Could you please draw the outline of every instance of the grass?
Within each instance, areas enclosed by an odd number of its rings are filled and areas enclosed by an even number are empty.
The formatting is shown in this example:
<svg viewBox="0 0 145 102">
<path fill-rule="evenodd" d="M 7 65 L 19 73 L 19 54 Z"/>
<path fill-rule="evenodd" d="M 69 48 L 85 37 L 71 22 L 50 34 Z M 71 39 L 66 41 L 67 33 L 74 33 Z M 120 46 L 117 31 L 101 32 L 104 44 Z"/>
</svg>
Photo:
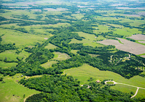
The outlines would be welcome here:
<svg viewBox="0 0 145 102">
<path fill-rule="evenodd" d="M 16 63 L 6 63 L 2 61 L 0 61 L 0 67 L 5 68 L 14 67 L 18 64 Z"/>
<path fill-rule="evenodd" d="M 94 47 L 99 46 L 104 46 L 95 42 L 96 38 L 96 36 L 94 35 L 81 32 L 78 32 L 79 36 L 84 37 L 86 38 L 81 41 L 74 39 L 72 39 L 70 43 L 83 43 L 84 46 L 90 46 Z"/>
<path fill-rule="evenodd" d="M 98 69 L 91 66 L 87 64 L 83 64 L 83 66 L 75 68 L 68 69 L 64 70 L 64 73 L 63 74 L 71 75 L 72 76 L 80 81 L 82 85 L 83 84 L 88 83 L 87 79 L 89 79 L 91 77 L 96 80 L 112 79 L 116 82 L 121 83 L 123 83 L 136 86 L 145 88 L 145 80 L 144 80 L 145 78 L 139 76 L 135 76 L 129 79 L 126 79 L 120 75 L 116 73 L 108 71 L 101 71 Z M 118 89 L 122 87 L 118 87 L 121 85 L 116 85 L 115 88 L 113 85 L 113 89 L 115 89 L 119 90 L 123 92 L 131 92 L 131 91 L 135 92 L 135 88 L 131 88 L 133 87 L 128 88 L 128 86 L 124 85 L 121 86 L 123 86 L 122 89 Z M 139 94 L 141 95 L 144 94 L 140 92 Z M 144 96 L 145 98 L 145 95 Z"/>
<path fill-rule="evenodd" d="M 31 35 L 33 34 L 24 33 L 17 31 L 12 30 L 8 29 L 10 30 L 0 28 L 1 32 L 0 31 L 0 35 L 4 34 L 4 36 L 2 36 L 2 44 L 15 43 L 16 47 L 23 48 L 27 46 L 31 46 L 36 44 L 36 42 L 42 43 L 44 41 L 44 37 L 45 38 L 49 36 L 37 35 Z"/>
<path fill-rule="evenodd" d="M 58 47 L 50 43 L 46 46 L 44 47 L 49 50 L 50 49 L 54 49 Z"/>
<path fill-rule="evenodd" d="M 119 35 L 123 35 L 127 37 L 131 36 L 136 33 L 137 34 L 141 34 L 141 31 L 137 31 L 139 30 L 135 28 L 129 29 L 131 28 L 125 28 L 125 27 L 121 29 L 114 29 L 116 30 L 112 32 L 115 33 Z"/>
<path fill-rule="evenodd" d="M 114 84 L 114 82 L 107 82 L 107 84 Z"/>
<path fill-rule="evenodd" d="M 37 93 L 39 93 L 39 92 L 35 90 L 29 89 L 21 85 L 16 81 L 19 80 L 22 78 L 21 75 L 22 74 L 16 74 L 13 78 L 8 76 L 4 77 L 4 81 L 5 83 L 0 82 L 0 89 L 1 87 L 0 92 L 0 102 L 23 102 L 24 98 Z M 25 94 L 25 97 L 24 96 Z"/>
<path fill-rule="evenodd" d="M 21 50 L 23 51 L 18 54 L 16 54 L 16 50 L 7 50 L 4 52 L 0 53 L 0 60 L 2 60 L 3 61 L 6 57 L 7 59 L 7 61 L 18 61 L 17 58 L 17 57 L 21 59 L 22 58 L 24 58 L 23 61 L 31 54 L 27 52 L 26 52 L 23 50 Z"/>
<path fill-rule="evenodd" d="M 102 33 L 107 32 L 109 31 L 108 28 L 110 26 L 104 25 L 98 25 L 98 28 L 97 26 L 95 31 L 94 29 L 94 33 L 101 33 L 104 32 Z"/>
<path fill-rule="evenodd" d="M 77 52 L 80 50 L 71 50 L 72 53 L 77 54 Z"/>
<path fill-rule="evenodd" d="M 0 53 L 0 59 L 3 60 L 6 58 L 7 58 L 7 61 L 19 61 L 16 59 L 18 56 L 15 52 L 17 51 L 13 50 L 7 50 L 4 52 Z"/>
<path fill-rule="evenodd" d="M 80 19 L 84 17 L 84 15 L 82 14 L 72 14 L 72 16 L 77 17 L 75 18 Z"/>
<path fill-rule="evenodd" d="M 55 55 L 53 59 L 56 60 L 65 60 L 69 58 L 70 58 L 70 56 L 64 53 L 56 52 L 54 52 L 54 56 Z"/>
<path fill-rule="evenodd" d="M 47 68 L 51 67 L 53 63 L 54 64 L 58 62 L 56 61 L 49 61 L 41 65 L 42 67 Z"/>
</svg>

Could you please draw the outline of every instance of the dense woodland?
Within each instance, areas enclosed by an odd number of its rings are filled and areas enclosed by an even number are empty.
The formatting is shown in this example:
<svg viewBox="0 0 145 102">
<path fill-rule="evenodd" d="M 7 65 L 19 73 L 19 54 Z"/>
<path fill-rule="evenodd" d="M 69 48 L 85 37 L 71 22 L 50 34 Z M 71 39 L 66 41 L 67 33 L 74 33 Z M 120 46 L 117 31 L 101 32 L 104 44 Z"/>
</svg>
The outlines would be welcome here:
<svg viewBox="0 0 145 102">
<path fill-rule="evenodd" d="M 47 32 L 53 35 L 42 43 L 37 43 L 31 48 L 26 46 L 22 49 L 30 54 L 26 59 L 22 58 L 17 58 L 17 61 L 14 61 L 18 64 L 14 67 L 8 68 L 0 68 L 0 74 L 6 75 L 13 76 L 18 73 L 21 73 L 26 76 L 43 75 L 42 77 L 37 78 L 23 79 L 19 81 L 19 83 L 31 89 L 34 89 L 42 92 L 43 93 L 33 95 L 26 100 L 26 102 L 57 102 L 61 101 L 78 102 L 82 101 L 89 102 L 108 102 L 112 101 L 116 102 L 144 102 L 144 99 L 131 99 L 132 93 L 123 93 L 119 91 L 110 89 L 110 86 L 107 86 L 102 83 L 97 83 L 95 82 L 89 83 L 90 89 L 87 84 L 80 87 L 80 82 L 72 77 L 73 76 L 61 75 L 64 69 L 68 69 L 81 66 L 86 63 L 100 70 L 107 71 L 111 71 L 121 75 L 123 77 L 129 79 L 136 75 L 144 76 L 145 75 L 140 73 L 143 72 L 144 68 L 145 58 L 132 54 L 128 52 L 118 50 L 113 45 L 98 47 L 86 46 L 81 43 L 70 43 L 72 39 L 77 39 L 75 40 L 81 41 L 87 38 L 79 36 L 78 32 L 83 32 L 91 35 L 95 35 L 95 37 L 102 36 L 107 39 L 111 39 L 118 40 L 117 38 L 123 38 L 135 42 L 137 41 L 126 36 L 120 35 L 113 32 L 114 26 L 110 26 L 111 31 L 106 32 L 94 33 L 95 27 L 99 25 L 111 24 L 115 24 L 132 29 L 135 28 L 142 32 L 143 35 L 145 32 L 145 25 L 133 26 L 126 22 L 121 22 L 118 18 L 125 18 L 125 16 L 120 16 L 118 15 L 114 16 L 110 16 L 118 19 L 119 20 L 98 20 L 94 18 L 98 16 L 101 17 L 105 17 L 106 12 L 95 12 L 95 10 L 114 10 L 118 11 L 114 7 L 107 4 L 102 5 L 98 5 L 91 10 L 79 10 L 78 6 L 74 4 L 70 6 L 66 5 L 36 5 L 38 6 L 29 5 L 30 8 L 10 8 L 7 6 L 2 5 L 1 7 L 0 13 L 4 13 L 8 11 L 5 10 L 28 10 L 37 9 L 42 10 L 38 12 L 34 12 L 37 16 L 33 19 L 28 15 L 25 14 L 19 15 L 12 14 L 13 19 L 10 19 L 0 16 L 0 25 L 11 24 L 16 24 L 17 27 L 13 26 L 9 27 L 0 26 L 0 28 L 10 30 L 27 34 L 31 34 L 38 35 L 33 28 L 29 30 L 25 29 L 26 26 L 37 25 L 42 25 L 64 23 L 69 23 L 69 26 L 53 27 L 41 27 L 46 30 L 53 29 L 53 30 Z M 54 52 L 60 52 L 68 54 L 70 58 L 66 60 L 58 61 L 49 68 L 45 68 L 40 65 L 54 58 Z M 0 53 L 4 52 L 7 50 L 16 50 L 16 54 L 21 53 L 15 45 L 15 43 L 11 44 L 1 44 L 3 34 L 0 38 Z M 69 13 L 65 13 L 53 15 L 50 14 L 42 15 L 45 12 L 44 8 L 54 8 L 52 9 L 61 8 L 67 8 Z M 79 20 L 71 15 L 76 14 L 77 10 L 85 16 Z M 50 50 L 44 48 L 50 43 L 58 47 Z M 139 18 L 133 17 L 129 17 L 129 19 L 134 20 L 144 20 L 144 15 Z M 10 2 L 2 1 L 4 3 L 15 3 L 21 1 L 27 1 L 25 0 L 14 0 Z M 122 59 L 130 56 L 129 60 L 122 61 Z M 125 12 L 117 11 L 121 14 L 127 14 L 130 12 Z M 76 54 L 72 53 L 71 50 L 78 50 Z M 7 63 L 13 63 L 5 59 L 4 62 Z M 142 7 L 143 5 L 136 4 L 137 7 Z M 96 56 L 91 56 L 90 54 L 98 55 Z M 0 76 L 0 81 L 4 80 Z M 131 7 L 132 2 L 128 5 Z M 98 25 L 95 25 L 96 22 Z M 66 16 L 70 16 L 69 18 Z M 41 18 L 45 17 L 45 19 Z M 67 1 L 71 0 L 64 0 Z M 93 1 L 89 0 L 91 2 Z"/>
</svg>

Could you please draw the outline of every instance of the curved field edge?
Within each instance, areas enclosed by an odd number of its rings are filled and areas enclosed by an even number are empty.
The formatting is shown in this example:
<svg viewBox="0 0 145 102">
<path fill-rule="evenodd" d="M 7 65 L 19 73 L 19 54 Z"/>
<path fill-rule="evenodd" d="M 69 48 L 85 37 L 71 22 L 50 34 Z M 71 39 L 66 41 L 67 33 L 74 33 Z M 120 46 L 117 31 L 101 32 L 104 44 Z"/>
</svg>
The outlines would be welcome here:
<svg viewBox="0 0 145 102">
<path fill-rule="evenodd" d="M 25 87 L 19 84 L 18 81 L 24 77 L 20 77 L 23 75 L 21 74 L 16 74 L 16 75 L 12 77 L 8 76 L 4 77 L 4 81 L 5 83 L 0 82 L 0 102 L 23 102 L 23 101 L 25 98 L 30 96 L 31 95 L 36 94 L 41 92 L 34 90 L 33 90 Z"/>
<path fill-rule="evenodd" d="M 133 78 L 127 79 L 126 79 L 120 75 L 113 72 L 107 71 L 101 71 L 98 69 L 91 66 L 87 64 L 83 64 L 83 66 L 69 69 L 67 69 L 62 72 L 64 72 L 63 74 L 71 75 L 72 76 L 80 81 L 81 85 L 91 82 L 87 80 L 91 79 L 90 78 L 90 76 L 93 80 L 91 81 L 95 81 L 99 80 L 101 81 L 105 79 L 113 79 L 115 82 L 128 84 L 131 85 L 139 87 L 141 87 L 145 88 L 145 80 L 144 80 L 145 78 L 138 76 L 134 76 Z M 112 88 L 120 91 L 129 93 L 131 92 L 135 93 L 136 89 L 136 88 L 131 87 L 124 85 L 116 84 L 118 85 L 112 86 Z M 137 96 L 137 97 L 142 96 L 140 97 L 145 97 L 145 95 L 143 95 L 145 91 L 145 90 L 140 91 L 140 89 Z"/>
</svg>

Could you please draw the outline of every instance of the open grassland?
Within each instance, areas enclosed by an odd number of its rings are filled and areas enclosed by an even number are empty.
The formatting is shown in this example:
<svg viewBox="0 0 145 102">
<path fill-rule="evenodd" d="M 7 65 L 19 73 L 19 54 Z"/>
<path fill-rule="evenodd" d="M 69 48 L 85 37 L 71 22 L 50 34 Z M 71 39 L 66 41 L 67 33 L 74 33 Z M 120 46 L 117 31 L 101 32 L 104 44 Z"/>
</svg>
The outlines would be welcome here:
<svg viewBox="0 0 145 102">
<path fill-rule="evenodd" d="M 5 68 L 14 67 L 18 64 L 16 63 L 6 63 L 2 61 L 0 61 L 0 67 Z"/>
<path fill-rule="evenodd" d="M 107 45 L 115 45 L 116 48 L 120 50 L 126 51 L 137 55 L 145 53 L 145 46 L 140 44 L 138 44 L 134 42 L 129 41 L 124 39 L 118 38 L 123 44 L 120 43 L 116 40 L 109 40 L 99 41 L 99 43 Z"/>
<path fill-rule="evenodd" d="M 125 27 L 121 29 L 116 29 L 112 32 L 115 34 L 122 35 L 126 37 L 132 36 L 134 34 L 141 34 L 141 31 L 137 30 L 139 29 L 133 28 L 132 29 L 128 28 Z"/>
<path fill-rule="evenodd" d="M 55 52 L 54 51 L 54 55 L 55 55 L 53 59 L 58 60 L 65 60 L 70 58 L 70 56 L 65 53 Z"/>
<path fill-rule="evenodd" d="M 29 89 L 19 84 L 18 84 L 17 80 L 18 81 L 24 77 L 21 77 L 21 74 L 15 74 L 17 75 L 13 76 L 13 78 L 8 76 L 4 77 L 4 81 L 5 83 L 0 82 L 0 102 L 23 102 L 24 98 L 28 97 L 29 96 L 34 94 L 39 93 L 39 92 L 35 90 Z"/>
<path fill-rule="evenodd" d="M 50 43 L 46 46 L 44 47 L 49 50 L 50 49 L 54 49 L 58 46 L 56 46 Z"/>
<path fill-rule="evenodd" d="M 98 25 L 98 27 L 93 27 L 97 30 L 93 30 L 95 31 L 93 32 L 98 34 L 99 33 L 106 32 L 110 31 L 108 30 L 109 28 L 109 26 L 105 25 Z"/>
<path fill-rule="evenodd" d="M 49 61 L 41 65 L 42 67 L 47 68 L 51 67 L 53 65 L 51 64 L 56 64 L 58 62 L 56 61 Z"/>
<path fill-rule="evenodd" d="M 107 71 L 101 71 L 98 69 L 91 66 L 87 64 L 84 64 L 83 66 L 75 68 L 68 69 L 64 70 L 64 73 L 63 74 L 71 75 L 75 78 L 79 80 L 82 83 L 80 84 L 90 83 L 87 80 L 91 77 L 95 80 L 93 81 L 100 80 L 109 79 L 113 79 L 114 81 L 119 83 L 123 83 L 136 86 L 138 87 L 142 87 L 145 88 L 145 78 L 139 76 L 135 76 L 129 79 L 126 79 L 120 75 L 113 72 Z M 130 87 L 129 89 L 128 86 L 124 85 L 120 85 L 123 87 L 120 89 L 119 89 L 120 84 L 116 84 L 118 85 L 111 87 L 114 89 L 116 89 L 124 92 L 128 92 L 128 93 L 132 91 L 135 93 L 136 89 L 137 88 Z M 143 93 L 141 92 L 137 94 L 143 95 Z M 145 95 L 144 96 L 145 98 Z"/>
<path fill-rule="evenodd" d="M 37 42 L 41 43 L 45 40 L 43 39 L 49 36 L 39 35 L 34 35 L 26 33 L 24 33 L 17 31 L 17 32 L 13 30 L 1 29 L 0 27 L 1 33 L 0 31 L 0 35 L 4 34 L 4 36 L 2 36 L 2 44 L 15 43 L 16 47 L 22 48 L 28 46 L 32 46 L 36 44 Z"/>
<path fill-rule="evenodd" d="M 86 38 L 81 41 L 74 39 L 72 39 L 70 43 L 83 43 L 84 46 L 90 46 L 94 47 L 99 46 L 104 46 L 101 44 L 99 44 L 95 42 L 96 38 L 96 36 L 94 35 L 81 32 L 78 32 L 79 36 Z"/>
<path fill-rule="evenodd" d="M 71 50 L 72 53 L 77 54 L 77 51 L 80 51 L 78 50 Z"/>
<path fill-rule="evenodd" d="M 21 51 L 20 49 L 21 52 L 18 54 L 16 54 L 16 50 L 7 50 L 4 52 L 0 53 L 0 60 L 4 61 L 2 60 L 7 59 L 7 61 L 18 61 L 17 58 L 18 57 L 20 59 L 22 59 L 22 57 L 24 61 L 25 59 L 31 54 L 23 50 Z"/>
<path fill-rule="evenodd" d="M 18 56 L 15 52 L 15 50 L 7 50 L 7 51 L 0 53 L 0 60 L 8 59 L 6 60 L 8 61 L 19 61 L 16 59 Z"/>
<path fill-rule="evenodd" d="M 75 18 L 80 19 L 84 17 L 84 15 L 82 14 L 72 14 L 72 16 L 77 17 Z"/>
</svg>

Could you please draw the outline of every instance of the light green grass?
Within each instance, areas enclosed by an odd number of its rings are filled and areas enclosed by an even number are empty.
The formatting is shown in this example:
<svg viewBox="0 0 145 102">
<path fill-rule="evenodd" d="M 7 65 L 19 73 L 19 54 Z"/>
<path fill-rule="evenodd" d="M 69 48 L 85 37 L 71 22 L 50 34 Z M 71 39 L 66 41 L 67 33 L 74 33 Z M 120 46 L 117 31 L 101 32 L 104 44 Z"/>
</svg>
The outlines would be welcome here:
<svg viewBox="0 0 145 102">
<path fill-rule="evenodd" d="M 83 66 L 75 68 L 68 69 L 64 70 L 64 73 L 63 74 L 71 75 L 75 78 L 79 80 L 81 83 L 82 84 L 88 83 L 87 79 L 88 80 L 91 77 L 96 80 L 112 79 L 116 82 L 123 83 L 136 86 L 145 88 L 145 78 L 138 76 L 134 76 L 133 78 L 127 79 L 126 79 L 120 75 L 116 73 L 108 71 L 101 71 L 98 69 L 91 66 L 87 64 L 83 64 Z M 124 85 L 123 87 L 125 87 L 121 90 L 124 92 L 128 92 L 133 91 L 133 93 L 135 89 L 131 87 L 129 89 L 128 86 Z M 117 85 L 114 87 L 113 88 L 118 90 L 119 88 L 119 86 Z M 142 94 L 144 93 L 140 93 L 138 94 Z M 145 98 L 145 95 L 144 96 Z"/>
<path fill-rule="evenodd" d="M 42 67 L 47 68 L 51 67 L 53 63 L 54 64 L 58 62 L 56 61 L 49 61 L 41 65 Z"/>
<path fill-rule="evenodd" d="M 44 47 L 47 49 L 54 49 L 58 47 L 50 43 L 46 46 Z"/>
<path fill-rule="evenodd" d="M 4 82 L 6 83 L 1 83 L 0 81 L 0 102 L 23 102 L 24 98 L 23 97 L 24 93 L 26 98 L 27 97 L 34 94 L 39 93 L 39 92 L 35 90 L 29 89 L 21 85 L 16 81 L 19 80 L 22 78 L 21 75 L 22 74 L 18 74 L 14 76 L 14 78 L 8 76 L 4 77 Z"/>
<path fill-rule="evenodd" d="M 55 55 L 53 59 L 58 60 L 65 60 L 70 58 L 70 56 L 65 53 L 55 52 L 54 51 L 54 55 Z"/>
<path fill-rule="evenodd" d="M 7 58 L 7 61 L 19 61 L 15 58 L 19 56 L 15 53 L 15 50 L 7 50 L 4 52 L 0 53 L 0 59 L 3 60 L 6 58 Z"/>
<path fill-rule="evenodd" d="M 41 43 L 46 40 L 43 38 L 45 38 L 49 36 L 38 35 L 34 35 L 26 33 L 22 33 L 18 31 L 17 32 L 13 30 L 5 29 L 1 29 L 0 27 L 1 33 L 0 31 L 0 35 L 4 34 L 6 35 L 2 36 L 2 44 L 15 43 L 16 47 L 23 48 L 27 46 L 31 46 L 36 44 L 37 42 Z"/>
<path fill-rule="evenodd" d="M 7 50 L 4 52 L 0 53 L 0 60 L 2 60 L 3 61 L 6 57 L 7 59 L 7 61 L 18 61 L 17 58 L 18 57 L 20 59 L 25 58 L 22 60 L 24 60 L 31 54 L 27 52 L 23 50 L 21 50 L 23 51 L 18 54 L 16 54 L 16 50 Z"/>
<path fill-rule="evenodd" d="M 96 36 L 92 34 L 82 33 L 84 32 L 78 32 L 79 36 L 86 38 L 81 41 L 74 39 L 72 39 L 70 43 L 83 43 L 84 46 L 90 46 L 94 47 L 99 46 L 104 46 L 95 42 L 97 41 L 94 40 L 96 40 Z"/>
<path fill-rule="evenodd" d="M 0 61 L 0 67 L 5 68 L 14 67 L 18 64 L 16 63 L 6 63 L 2 61 Z"/>
<path fill-rule="evenodd" d="M 75 18 L 80 19 L 84 17 L 84 14 L 72 14 L 72 16 L 77 17 Z"/>
<path fill-rule="evenodd" d="M 77 51 L 80 51 L 78 50 L 71 50 L 72 53 L 77 54 Z"/>
<path fill-rule="evenodd" d="M 115 31 L 113 31 L 114 34 L 123 35 L 126 37 L 132 36 L 134 34 L 141 34 L 141 31 L 137 31 L 139 30 L 135 28 L 129 29 L 131 28 L 124 28 L 120 29 L 115 29 Z"/>
<path fill-rule="evenodd" d="M 93 31 L 95 32 L 93 33 L 97 33 L 98 34 L 99 33 L 111 31 L 109 30 L 108 29 L 109 26 L 105 25 L 98 25 L 98 27 L 94 27 L 97 29 Z"/>
</svg>

